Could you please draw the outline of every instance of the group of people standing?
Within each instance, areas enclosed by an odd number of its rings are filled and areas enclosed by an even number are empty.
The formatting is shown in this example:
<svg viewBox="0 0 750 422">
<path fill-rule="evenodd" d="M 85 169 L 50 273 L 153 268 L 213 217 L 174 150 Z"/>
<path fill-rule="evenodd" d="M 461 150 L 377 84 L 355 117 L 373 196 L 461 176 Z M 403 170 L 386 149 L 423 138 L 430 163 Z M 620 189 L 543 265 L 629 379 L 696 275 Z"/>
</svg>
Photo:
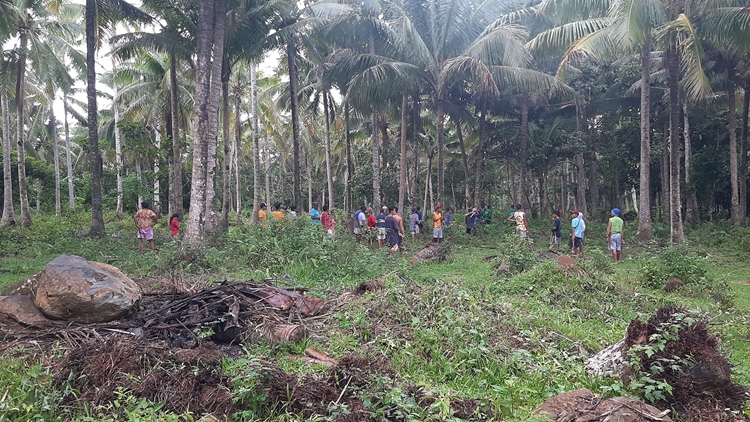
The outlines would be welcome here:
<svg viewBox="0 0 750 422">
<path fill-rule="evenodd" d="M 615 264 L 621 262 L 622 245 L 624 241 L 623 232 L 624 222 L 620 216 L 621 212 L 620 208 L 614 208 L 610 211 L 611 216 L 608 222 L 606 237 L 607 242 Z M 568 244 L 570 252 L 575 255 L 580 255 L 583 253 L 584 241 L 586 230 L 586 223 L 584 219 L 584 213 L 574 209 L 571 213 L 571 219 L 570 234 Z M 510 214 L 507 220 L 515 223 L 515 233 L 518 238 L 528 239 L 530 233 L 527 216 L 523 209 L 522 204 L 517 204 L 515 209 L 511 210 Z M 556 248 L 559 252 L 562 244 L 562 221 L 560 211 L 556 210 L 552 212 L 552 225 L 548 250 L 552 251 Z"/>
</svg>

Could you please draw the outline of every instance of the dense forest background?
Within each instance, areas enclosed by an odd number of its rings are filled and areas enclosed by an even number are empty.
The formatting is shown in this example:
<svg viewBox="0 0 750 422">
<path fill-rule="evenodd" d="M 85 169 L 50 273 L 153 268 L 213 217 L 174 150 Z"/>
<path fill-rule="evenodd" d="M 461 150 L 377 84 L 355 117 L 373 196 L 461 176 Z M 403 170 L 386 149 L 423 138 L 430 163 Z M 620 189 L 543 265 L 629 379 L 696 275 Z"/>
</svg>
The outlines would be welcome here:
<svg viewBox="0 0 750 422">
<path fill-rule="evenodd" d="M 746 224 L 748 209 L 748 110 L 750 103 L 750 9 L 744 1 L 572 0 L 461 0 L 329 1 L 145 0 L 137 6 L 118 0 L 88 0 L 83 4 L 62 1 L 0 0 L 0 91 L 2 109 L 3 224 L 32 225 L 32 210 L 61 214 L 80 206 L 92 209 L 91 235 L 104 232 L 104 211 L 130 215 L 145 198 L 162 214 L 188 213 L 186 240 L 193 243 L 224 232 L 232 220 L 254 222 L 259 203 L 281 202 L 305 210 L 316 200 L 345 215 L 362 204 L 431 207 L 438 203 L 458 209 L 485 205 L 500 209 L 522 202 L 535 218 L 547 217 L 553 209 L 584 211 L 590 219 L 605 220 L 611 207 L 620 207 L 638 219 L 638 237 L 648 240 L 653 234 L 652 221 L 668 222 L 673 242 L 684 242 L 683 223 L 728 219 L 737 226 Z M 274 72 L 259 73 L 258 66 L 270 53 L 281 57 Z M 96 60 L 113 60 L 113 70 L 96 75 Z"/>
</svg>

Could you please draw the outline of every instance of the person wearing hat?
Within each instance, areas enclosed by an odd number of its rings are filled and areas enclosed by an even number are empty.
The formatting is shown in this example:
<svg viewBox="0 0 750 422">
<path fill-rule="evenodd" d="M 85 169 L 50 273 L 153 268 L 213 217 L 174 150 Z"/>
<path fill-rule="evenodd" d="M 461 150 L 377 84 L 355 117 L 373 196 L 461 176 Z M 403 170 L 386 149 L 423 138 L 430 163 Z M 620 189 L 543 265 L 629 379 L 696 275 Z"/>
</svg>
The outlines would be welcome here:
<svg viewBox="0 0 750 422">
<path fill-rule="evenodd" d="M 261 223 L 265 223 L 267 220 L 267 216 L 266 212 L 267 206 L 265 203 L 261 202 L 259 206 L 258 217 L 258 221 Z"/>
<path fill-rule="evenodd" d="M 579 211 L 575 210 L 570 213 L 573 218 L 571 222 L 571 233 L 570 237 L 569 246 L 573 254 L 581 254 L 582 252 L 583 245 L 584 227 Z"/>
<path fill-rule="evenodd" d="M 443 222 L 443 216 L 441 210 L 441 205 L 435 205 L 435 210 L 432 215 L 433 227 L 433 242 L 438 243 L 442 242 L 443 236 L 443 230 L 442 226 Z"/>
<path fill-rule="evenodd" d="M 607 230 L 607 238 L 614 262 L 614 264 L 618 264 L 621 260 L 622 243 L 624 242 L 623 235 L 623 230 L 624 222 L 620 217 L 621 211 L 617 207 L 611 210 L 612 217 L 609 220 Z"/>
<path fill-rule="evenodd" d="M 317 207 L 319 206 L 318 202 L 313 202 L 312 204 L 312 208 L 310 211 L 311 224 L 321 224 L 321 214 Z"/>
</svg>

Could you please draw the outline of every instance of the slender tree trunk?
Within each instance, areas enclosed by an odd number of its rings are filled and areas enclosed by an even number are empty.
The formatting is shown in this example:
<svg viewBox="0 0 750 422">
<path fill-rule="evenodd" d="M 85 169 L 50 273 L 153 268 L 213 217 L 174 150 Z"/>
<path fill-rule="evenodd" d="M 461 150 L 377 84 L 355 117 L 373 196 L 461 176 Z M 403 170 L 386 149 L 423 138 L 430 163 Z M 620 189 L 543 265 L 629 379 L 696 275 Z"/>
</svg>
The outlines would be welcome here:
<svg viewBox="0 0 750 422">
<path fill-rule="evenodd" d="M 99 148 L 98 129 L 98 116 L 95 65 L 96 67 L 96 0 L 86 0 L 85 11 L 85 23 L 87 54 L 87 111 L 90 165 L 92 209 L 92 221 L 89 235 L 96 236 L 102 234 L 105 228 L 103 216 L 101 179 L 102 175 L 102 160 Z"/>
<path fill-rule="evenodd" d="M 209 107 L 209 95 L 211 87 L 211 60 L 213 48 L 212 44 L 215 15 L 213 0 L 199 0 L 199 14 L 197 34 L 197 54 L 195 82 L 195 113 L 193 151 L 193 168 L 191 178 L 190 210 L 187 229 L 184 238 L 188 243 L 195 244 L 201 242 L 205 234 L 204 223 L 206 204 L 207 164 L 207 150 L 209 139 L 211 134 L 209 120 L 210 116 Z"/>
<path fill-rule="evenodd" d="M 739 168 L 738 163 L 739 159 L 736 128 L 737 130 L 736 107 L 736 90 L 734 82 L 734 69 L 733 67 L 727 71 L 728 83 L 727 91 L 728 107 L 728 121 L 729 143 L 730 152 L 729 154 L 730 162 L 731 198 L 731 216 L 732 224 L 736 227 L 741 225 L 743 217 L 740 212 L 739 197 Z"/>
<path fill-rule="evenodd" d="M 740 196 L 740 209 L 743 222 L 743 226 L 747 221 L 748 193 L 747 188 L 748 166 L 748 115 L 750 108 L 750 82 L 745 82 L 744 89 L 742 112 L 742 124 L 740 148 L 740 160 L 739 164 L 740 170 L 739 176 Z"/>
<path fill-rule="evenodd" d="M 179 127 L 180 117 L 179 100 L 179 94 L 177 82 L 176 67 L 176 58 L 174 52 L 170 52 L 170 95 L 171 123 L 172 135 L 171 154 L 173 158 L 173 164 L 170 174 L 170 194 L 171 212 L 179 214 L 181 217 L 184 213 L 183 206 L 182 175 L 181 142 Z"/>
<path fill-rule="evenodd" d="M 378 134 L 378 115 L 374 110 L 371 114 L 371 132 L 372 154 L 372 178 L 373 196 L 372 200 L 374 205 L 380 203 L 380 166 L 381 168 L 380 159 L 380 142 Z"/>
<path fill-rule="evenodd" d="M 400 143 L 399 183 L 399 187 L 398 208 L 401 215 L 407 215 L 403 212 L 407 177 L 407 142 L 408 108 L 408 94 L 402 95 L 401 114 Z"/>
<path fill-rule="evenodd" d="M 137 202 L 135 205 L 135 209 L 140 209 L 141 204 L 144 200 L 141 194 L 142 189 L 143 185 L 143 177 L 142 166 L 140 157 L 136 157 L 135 162 L 136 173 L 138 184 L 138 191 Z"/>
<path fill-rule="evenodd" d="M 445 160 L 445 141 L 444 137 L 445 113 L 445 95 L 442 90 L 439 90 L 437 97 L 437 132 L 438 178 L 437 199 L 438 203 L 442 203 L 444 199 Z"/>
<path fill-rule="evenodd" d="M 680 143 L 679 130 L 680 120 L 679 97 L 679 78 L 680 70 L 678 53 L 672 45 L 668 51 L 669 96 L 670 138 L 670 158 L 669 162 L 670 192 L 669 198 L 670 204 L 670 216 L 671 238 L 672 242 L 678 244 L 684 243 L 685 239 L 683 227 L 681 208 L 680 177 Z"/>
<path fill-rule="evenodd" d="M 547 188 L 546 175 L 544 174 L 538 178 L 539 200 L 540 200 L 541 216 L 544 217 L 551 215 L 550 205 L 549 201 Z"/>
<path fill-rule="evenodd" d="M 222 70 L 222 129 L 223 151 L 224 155 L 223 160 L 222 189 L 222 214 L 220 222 L 220 226 L 223 231 L 227 231 L 229 224 L 229 216 L 231 208 L 231 154 L 230 147 L 232 142 L 230 132 L 230 117 L 229 94 L 229 80 L 231 73 L 231 68 L 227 57 L 224 57 L 224 66 Z"/>
<path fill-rule="evenodd" d="M 41 212 L 41 194 L 43 186 L 43 183 L 41 179 L 37 179 L 36 182 L 36 213 L 38 216 Z"/>
<path fill-rule="evenodd" d="M 311 156 L 310 145 L 308 144 L 305 149 L 306 169 L 307 182 L 308 192 L 308 206 L 311 210 L 313 201 L 312 188 L 312 169 Z"/>
<path fill-rule="evenodd" d="M 69 207 L 71 210 L 75 209 L 74 179 L 73 172 L 72 156 L 68 118 L 68 109 L 67 94 L 63 91 L 64 109 L 64 122 L 65 132 L 66 154 L 66 160 L 68 184 L 69 203 Z"/>
<path fill-rule="evenodd" d="M 425 186 L 423 200 L 422 209 L 427 210 L 428 191 L 431 191 L 432 166 L 432 161 L 434 153 L 432 147 L 428 153 L 427 168 L 427 172 L 425 182 Z"/>
<path fill-rule="evenodd" d="M 297 80 L 298 77 L 295 59 L 296 53 L 296 46 L 293 39 L 290 38 L 286 45 L 288 65 L 290 81 L 290 94 L 291 112 L 293 132 L 293 202 L 299 205 L 301 202 L 301 180 L 300 157 L 300 130 L 298 102 L 297 93 L 298 95 Z"/>
<path fill-rule="evenodd" d="M 17 129 L 16 139 L 17 145 L 17 163 L 19 187 L 21 212 L 21 227 L 27 228 L 31 226 L 32 222 L 29 205 L 28 196 L 28 190 L 25 166 L 24 131 L 25 80 L 26 68 L 26 54 L 28 39 L 26 33 L 22 31 L 20 37 L 19 43 L 20 45 L 19 50 L 17 80 L 16 79 Z"/>
<path fill-rule="evenodd" d="M 413 191 L 411 197 L 414 202 L 418 201 L 419 189 L 419 165 L 420 157 L 419 142 L 418 129 L 420 128 L 419 123 L 420 114 L 419 107 L 419 100 L 418 95 L 413 95 L 412 122 L 412 144 L 414 159 Z M 399 211 L 404 212 L 404 209 Z M 403 215 L 408 215 L 404 213 Z"/>
<path fill-rule="evenodd" d="M 526 181 L 528 154 L 528 117 L 530 104 L 530 99 L 528 95 L 524 94 L 521 101 L 520 142 L 519 172 L 518 193 L 518 201 L 522 201 L 527 195 Z"/>
<path fill-rule="evenodd" d="M 481 101 L 481 105 L 478 142 L 476 148 L 475 178 L 474 199 L 473 197 L 474 206 L 480 206 L 480 195 L 482 191 L 482 187 L 484 167 L 485 152 L 484 141 L 486 130 L 486 113 L 487 103 L 486 98 L 483 97 Z M 469 178 L 467 174 L 467 185 Z M 467 197 L 467 208 L 468 206 L 468 199 Z"/>
<path fill-rule="evenodd" d="M 685 221 L 691 223 L 698 222 L 699 220 L 698 207 L 696 193 L 694 187 L 692 184 L 692 157 L 691 138 L 689 118 L 689 112 L 687 103 L 683 102 L 682 104 L 683 116 L 683 128 L 685 151 L 684 161 L 685 169 L 685 184 L 688 190 L 687 195 Z"/>
<path fill-rule="evenodd" d="M 4 188 L 3 195 L 4 201 L 2 218 L 0 226 L 12 226 L 16 224 L 15 213 L 13 202 L 12 169 L 11 168 L 11 142 L 10 129 L 9 108 L 7 94 L 4 90 L 0 90 L 0 111 L 2 114 L 2 131 L 3 137 L 2 141 L 3 155 L 3 168 Z"/>
<path fill-rule="evenodd" d="M 465 182 L 464 203 L 468 204 L 471 198 L 470 183 L 470 170 L 468 160 L 468 156 L 466 152 L 465 143 L 460 121 L 456 121 L 456 126 L 464 170 L 465 176 Z"/>
<path fill-rule="evenodd" d="M 118 216 L 122 216 L 123 212 L 123 193 L 122 170 L 123 165 L 122 154 L 121 136 L 119 128 L 119 110 L 117 106 L 118 96 L 117 86 L 115 86 L 114 93 L 114 98 L 112 103 L 114 119 L 115 157 L 116 155 L 116 173 L 117 195 L 117 199 L 116 212 Z"/>
<path fill-rule="evenodd" d="M 251 92 L 252 114 L 253 169 L 253 212 L 251 218 L 251 224 L 257 223 L 257 213 L 259 208 L 261 192 L 260 175 L 260 151 L 258 107 L 257 65 L 251 62 Z M 268 197 L 269 186 L 270 182 L 268 178 L 268 169 L 266 168 L 265 182 L 266 194 Z M 267 141 L 264 150 L 268 149 Z M 267 159 L 266 160 L 266 166 L 268 166 Z"/>
<path fill-rule="evenodd" d="M 653 236 L 653 228 L 651 218 L 650 189 L 650 81 L 651 60 L 650 62 L 651 47 L 650 38 L 647 36 L 641 51 L 641 98 L 640 105 L 640 172 L 639 189 L 640 195 L 639 206 L 637 238 L 642 241 L 649 241 Z"/>
<path fill-rule="evenodd" d="M 217 163 L 219 113 L 221 98 L 221 91 L 222 70 L 224 58 L 224 48 L 227 0 L 215 0 L 215 10 L 213 40 L 213 59 L 211 63 L 211 68 L 208 111 L 209 135 L 207 144 L 206 171 L 205 220 L 205 233 L 215 234 L 218 224 L 215 209 L 215 179 Z"/>
<path fill-rule="evenodd" d="M 264 153 L 265 173 L 265 201 L 267 204 L 270 203 L 270 198 L 271 174 L 270 151 L 269 136 L 267 131 L 265 131 Z M 301 204 L 299 202 L 295 202 L 296 206 L 301 208 Z M 282 186 L 283 186 L 283 178 L 281 178 Z M 283 196 L 283 187 L 282 188 L 282 198 Z"/>
<path fill-rule="evenodd" d="M 235 204 L 236 220 L 237 224 L 242 224 L 243 220 L 242 213 L 242 197 L 239 158 L 239 152 L 241 148 L 242 136 L 241 114 L 242 106 L 241 102 L 242 96 L 242 91 L 239 87 L 235 92 L 234 98 L 235 102 L 234 107 L 234 142 L 232 146 L 232 169 L 229 171 L 235 176 L 235 195 L 236 199 Z M 253 143 L 253 172 L 254 198 L 256 193 L 255 186 L 257 183 L 257 178 L 255 160 L 255 155 L 257 152 Z M 255 137 L 252 138 L 254 143 Z"/>
<path fill-rule="evenodd" d="M 61 183 L 60 170 L 59 147 L 59 142 L 57 130 L 57 124 L 54 112 L 53 104 L 54 102 L 54 94 L 50 100 L 49 109 L 50 117 L 49 122 L 51 130 L 53 146 L 54 165 L 55 171 L 55 212 L 56 217 L 60 218 L 62 217 L 61 206 Z"/>
<path fill-rule="evenodd" d="M 325 138 L 326 172 L 328 191 L 328 205 L 330 209 L 334 209 L 333 173 L 332 168 L 331 143 L 330 138 L 330 116 L 329 109 L 331 105 L 329 99 L 329 94 L 326 90 L 323 95 L 325 126 Z"/>
<path fill-rule="evenodd" d="M 159 161 L 161 148 L 161 127 L 154 128 L 155 140 L 156 154 L 153 160 L 154 183 L 153 186 L 153 207 L 152 209 L 156 214 L 158 218 L 162 214 L 162 206 L 160 196 L 160 183 L 159 179 L 160 165 Z"/>
<path fill-rule="evenodd" d="M 348 103 L 344 103 L 345 125 L 346 161 L 345 193 L 345 199 L 344 210 L 347 215 L 352 211 L 352 194 L 351 189 L 352 179 L 354 172 L 354 167 L 352 153 L 350 126 L 350 116 L 349 111 L 350 107 Z"/>
<path fill-rule="evenodd" d="M 585 214 L 588 214 L 586 199 L 586 177 L 584 153 L 583 151 L 578 151 L 575 156 L 576 174 L 576 205 L 577 209 Z M 581 99 L 576 99 L 576 129 L 579 133 L 583 134 L 583 121 L 582 104 L 580 103 Z"/>
</svg>

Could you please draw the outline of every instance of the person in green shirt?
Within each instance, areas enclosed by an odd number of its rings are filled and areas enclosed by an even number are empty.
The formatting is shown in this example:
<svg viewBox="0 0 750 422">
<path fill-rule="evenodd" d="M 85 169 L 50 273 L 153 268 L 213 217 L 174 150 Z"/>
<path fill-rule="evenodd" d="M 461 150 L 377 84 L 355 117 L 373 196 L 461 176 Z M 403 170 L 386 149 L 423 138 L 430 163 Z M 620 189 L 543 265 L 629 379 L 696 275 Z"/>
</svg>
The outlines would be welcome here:
<svg viewBox="0 0 750 422">
<path fill-rule="evenodd" d="M 609 244 L 609 247 L 612 252 L 612 256 L 614 260 L 614 264 L 618 264 L 621 260 L 622 244 L 624 243 L 623 230 L 624 223 L 620 216 L 621 210 L 615 207 L 611 212 L 612 217 L 609 220 L 607 228 L 607 240 Z"/>
<path fill-rule="evenodd" d="M 483 219 L 485 224 L 490 224 L 492 219 L 492 210 L 490 206 L 488 205 L 489 206 L 485 206 L 481 214 L 482 214 Z"/>
</svg>

